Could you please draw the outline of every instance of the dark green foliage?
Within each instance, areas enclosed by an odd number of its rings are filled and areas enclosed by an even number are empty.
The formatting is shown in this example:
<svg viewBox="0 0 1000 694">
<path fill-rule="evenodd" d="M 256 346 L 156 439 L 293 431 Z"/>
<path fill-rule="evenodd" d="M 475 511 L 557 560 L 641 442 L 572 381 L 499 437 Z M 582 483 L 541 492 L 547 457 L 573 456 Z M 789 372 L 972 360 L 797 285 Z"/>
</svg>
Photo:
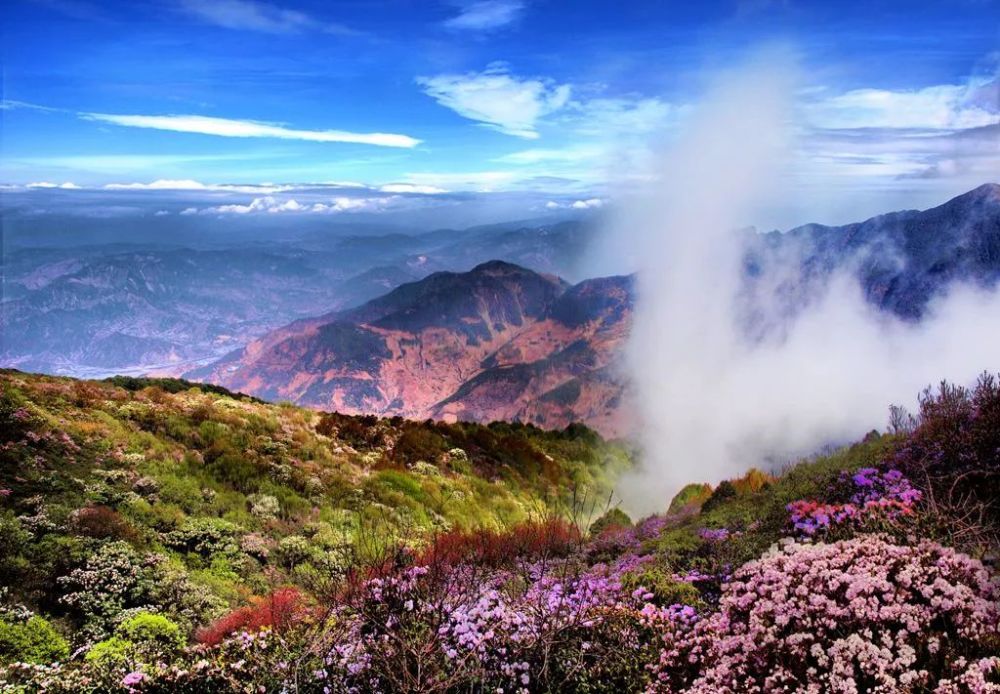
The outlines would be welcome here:
<svg viewBox="0 0 1000 694">
<path fill-rule="evenodd" d="M 163 378 L 137 377 L 117 375 L 103 380 L 106 382 L 133 392 L 152 387 L 158 388 L 168 393 L 179 393 L 192 388 L 198 389 L 204 392 L 239 399 L 245 398 L 255 402 L 263 402 L 258 399 L 243 393 L 237 393 L 218 385 L 190 381 L 178 378 Z"/>
<path fill-rule="evenodd" d="M 726 501 L 733 498 L 737 495 L 737 491 L 733 483 L 728 480 L 724 480 L 715 488 L 710 496 L 704 502 L 702 506 L 702 510 L 707 513 Z"/>
</svg>

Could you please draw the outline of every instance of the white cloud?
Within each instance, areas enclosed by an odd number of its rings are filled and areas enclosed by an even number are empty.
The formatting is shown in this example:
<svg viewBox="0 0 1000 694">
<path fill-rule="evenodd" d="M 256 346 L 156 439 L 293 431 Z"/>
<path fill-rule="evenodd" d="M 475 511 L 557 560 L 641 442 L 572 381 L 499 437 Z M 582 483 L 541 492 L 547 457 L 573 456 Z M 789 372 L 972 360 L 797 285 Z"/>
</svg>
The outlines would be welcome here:
<svg viewBox="0 0 1000 694">
<path fill-rule="evenodd" d="M 27 188 L 40 189 L 64 189 L 77 190 L 81 187 L 71 182 L 58 183 L 48 182 L 42 181 L 44 182 L 33 182 L 26 185 Z"/>
<path fill-rule="evenodd" d="M 689 106 L 676 106 L 656 98 L 596 98 L 583 101 L 576 101 L 571 104 L 572 115 L 566 117 L 578 134 L 606 137 L 627 135 L 647 135 L 674 124 L 689 110 Z"/>
<path fill-rule="evenodd" d="M 493 63 L 480 73 L 444 74 L 433 77 L 422 77 L 417 80 L 427 94 L 443 105 L 464 117 L 506 134 L 529 139 L 537 139 L 536 125 L 539 119 L 564 107 L 569 101 L 571 89 L 569 85 L 557 85 L 551 80 L 540 78 L 520 78 L 510 74 L 506 66 L 500 63 Z"/>
<path fill-rule="evenodd" d="M 249 138 L 253 137 L 364 144 L 380 146 L 410 148 L 419 144 L 420 140 L 405 135 L 386 133 L 358 133 L 335 130 L 306 130 L 287 128 L 281 125 L 254 121 L 192 115 L 128 115 L 93 113 L 80 113 L 81 118 L 124 126 L 228 137 Z"/>
<path fill-rule="evenodd" d="M 209 215 L 213 214 L 228 215 L 299 213 L 316 213 L 327 214 L 345 212 L 377 212 L 391 206 L 399 200 L 396 196 L 363 198 L 343 197 L 335 197 L 326 202 L 309 203 L 304 204 L 294 199 L 284 200 L 269 196 L 255 198 L 247 204 L 229 204 L 200 208 L 188 208 L 179 213 L 183 215 Z"/>
<path fill-rule="evenodd" d="M 504 189 L 509 189 L 521 176 L 515 172 L 507 171 L 480 171 L 478 172 L 453 172 L 445 173 L 425 172 L 409 173 L 404 177 L 415 185 L 438 187 L 449 189 L 471 190 L 478 192 L 492 192 Z"/>
<path fill-rule="evenodd" d="M 457 30 L 487 31 L 497 29 L 508 25 L 516 21 L 524 11 L 525 3 L 520 0 L 480 0 L 473 2 L 468 2 L 461 5 L 460 13 L 444 23 L 447 28 Z"/>
<path fill-rule="evenodd" d="M 137 182 L 129 183 L 110 183 L 102 187 L 108 190 L 162 190 L 195 191 L 235 192 L 256 193 L 268 193 L 283 192 L 293 190 L 297 186 L 287 185 L 261 184 L 206 184 L 195 180 L 187 179 L 176 180 L 166 179 L 159 179 L 148 183 Z"/>
<path fill-rule="evenodd" d="M 493 161 L 510 164 L 525 165 L 531 165 L 548 162 L 557 162 L 574 163 L 601 158 L 607 154 L 607 148 L 599 143 L 575 145 L 563 148 L 536 148 L 514 152 L 497 158 Z"/>
<path fill-rule="evenodd" d="M 550 210 L 565 209 L 584 210 L 595 209 L 599 209 L 605 206 L 607 201 L 600 198 L 590 198 L 568 202 L 562 202 L 550 201 L 546 202 L 545 207 Z"/>
<path fill-rule="evenodd" d="M 937 85 L 909 91 L 893 91 L 877 89 L 858 89 L 821 99 L 805 106 L 807 120 L 816 127 L 828 129 L 888 128 L 896 129 L 958 130 L 992 125 L 1000 121 L 997 103 L 971 97 L 981 94 L 983 84 L 973 88 L 956 85 Z"/>
<path fill-rule="evenodd" d="M 324 23 L 303 12 L 279 7 L 266 3 L 253 0 L 181 0 L 179 6 L 181 10 L 207 23 L 230 29 L 254 31 L 275 34 L 289 34 L 312 30 L 338 34 L 350 34 L 357 33 L 342 25 L 334 23 Z"/>
<path fill-rule="evenodd" d="M 377 212 L 393 205 L 399 199 L 395 197 L 377 198 L 360 198 L 338 197 L 332 199 L 329 204 L 317 203 L 310 208 L 310 212 L 327 213 L 352 212 Z"/>
<path fill-rule="evenodd" d="M 431 185 L 423 185 L 411 183 L 390 183 L 379 187 L 380 192 L 403 194 L 408 193 L 430 195 L 448 193 L 446 189 Z"/>
</svg>

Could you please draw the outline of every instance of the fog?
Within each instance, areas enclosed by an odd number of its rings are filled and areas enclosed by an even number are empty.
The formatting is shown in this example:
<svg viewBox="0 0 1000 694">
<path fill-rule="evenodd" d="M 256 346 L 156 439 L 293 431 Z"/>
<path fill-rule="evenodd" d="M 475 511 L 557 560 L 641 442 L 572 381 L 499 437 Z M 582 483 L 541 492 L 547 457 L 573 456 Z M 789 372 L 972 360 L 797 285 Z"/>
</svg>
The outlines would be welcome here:
<svg viewBox="0 0 1000 694">
<path fill-rule="evenodd" d="M 885 429 L 890 403 L 914 408 L 919 390 L 944 378 L 966 384 L 983 370 L 1000 368 L 1000 299 L 969 287 L 958 287 L 932 304 L 920 324 L 906 323 L 868 305 L 851 270 L 845 269 L 811 292 L 806 308 L 791 318 L 773 283 L 763 282 L 750 300 L 743 292 L 742 258 L 751 232 L 738 232 L 758 211 L 788 195 L 796 128 L 791 101 L 796 87 L 794 65 L 782 55 L 771 54 L 716 81 L 681 137 L 664 150 L 658 165 L 656 184 L 622 204 L 593 253 L 594 268 L 638 269 L 638 299 L 626 362 L 642 451 L 642 464 L 619 484 L 626 510 L 636 513 L 659 511 L 682 486 L 691 482 L 717 482 L 753 467 L 779 466 L 830 445 L 856 440 L 873 428 Z M 796 268 L 770 268 L 776 276 L 795 276 Z"/>
</svg>

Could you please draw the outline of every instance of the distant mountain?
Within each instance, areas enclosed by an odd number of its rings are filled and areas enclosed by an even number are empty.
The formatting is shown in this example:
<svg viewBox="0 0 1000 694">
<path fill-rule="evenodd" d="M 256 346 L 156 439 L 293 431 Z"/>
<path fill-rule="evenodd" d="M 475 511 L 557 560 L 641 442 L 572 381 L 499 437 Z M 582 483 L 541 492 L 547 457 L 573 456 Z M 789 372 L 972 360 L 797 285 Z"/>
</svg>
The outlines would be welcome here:
<svg viewBox="0 0 1000 694">
<path fill-rule="evenodd" d="M 487 262 L 466 273 L 439 272 L 400 287 L 357 308 L 299 321 L 269 334 L 211 366 L 186 374 L 265 398 L 344 412 L 483 421 L 508 418 L 552 427 L 582 420 L 608 436 L 626 433 L 630 421 L 622 400 L 626 387 L 617 367 L 627 335 L 635 294 L 633 277 L 590 279 L 576 285 L 505 262 Z M 958 280 L 992 287 L 1000 277 L 1000 187 L 991 183 L 930 210 L 897 212 L 841 227 L 809 225 L 786 232 L 746 236 L 744 317 L 749 335 L 757 335 L 809 307 L 810 298 L 837 270 L 854 274 L 870 304 L 908 320 L 919 320 L 931 299 Z M 498 239 L 517 237 L 524 232 L 508 229 Z M 512 247 L 526 249 L 529 244 L 516 241 Z M 476 248 L 473 238 L 463 247 Z"/>
<path fill-rule="evenodd" d="M 747 292 L 751 294 L 777 277 L 784 278 L 776 295 L 782 300 L 778 313 L 788 315 L 807 306 L 810 297 L 836 270 L 847 270 L 856 276 L 866 299 L 874 306 L 908 320 L 920 320 L 931 300 L 959 280 L 992 289 L 1000 278 L 1000 184 L 986 184 L 934 208 L 924 211 L 909 210 L 885 214 L 857 223 L 837 227 L 809 224 L 784 233 L 773 232 L 751 239 L 746 259 Z"/>
<path fill-rule="evenodd" d="M 189 372 L 189 377 L 215 382 L 268 399 L 282 400 L 349 413 L 374 413 L 424 419 L 491 421 L 497 419 L 529 421 L 550 428 L 582 420 L 608 435 L 624 433 L 623 384 L 614 365 L 626 338 L 634 298 L 633 279 L 625 277 L 595 279 L 571 286 L 560 279 L 505 262 L 491 261 L 464 273 L 441 272 L 400 287 L 357 308 L 296 322 L 256 341 L 207 368 Z"/>
<path fill-rule="evenodd" d="M 396 287 L 441 270 L 464 270 L 494 257 L 565 275 L 571 272 L 589 229 L 578 221 L 537 226 L 515 223 L 421 233 L 355 234 L 315 232 L 294 243 L 262 243 L 249 240 L 242 246 L 220 248 L 217 234 L 209 246 L 178 247 L 118 243 L 86 246 L 54 245 L 15 249 L 6 253 L 0 287 L 0 364 L 24 369 L 82 376 L 99 376 L 114 373 L 179 373 L 217 358 L 293 320 L 357 306 Z"/>
<path fill-rule="evenodd" d="M 6 299 L 0 306 L 0 363 L 25 369 L 55 372 L 92 373 L 169 368 L 219 356 L 296 317 L 314 315 L 333 306 L 356 305 L 416 276 L 397 268 L 374 268 L 357 277 L 341 279 L 301 255 L 254 249 L 207 250 L 157 249 L 80 256 L 52 251 L 21 251 L 13 254 L 4 285 Z"/>
</svg>

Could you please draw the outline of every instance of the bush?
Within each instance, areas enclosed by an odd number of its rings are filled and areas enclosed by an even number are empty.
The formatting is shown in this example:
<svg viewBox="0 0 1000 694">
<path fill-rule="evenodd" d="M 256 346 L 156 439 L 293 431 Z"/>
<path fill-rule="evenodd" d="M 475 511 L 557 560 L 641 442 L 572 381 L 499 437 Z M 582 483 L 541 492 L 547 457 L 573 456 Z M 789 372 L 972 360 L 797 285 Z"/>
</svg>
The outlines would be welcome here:
<svg viewBox="0 0 1000 694">
<path fill-rule="evenodd" d="M 104 637 L 125 609 L 144 606 L 155 587 L 154 570 L 162 561 L 162 556 L 153 554 L 139 555 L 126 543 L 117 541 L 102 545 L 89 557 L 85 566 L 75 569 L 67 576 L 58 579 L 69 591 L 61 597 L 61 602 L 75 610 L 82 620 L 84 629 L 91 636 Z"/>
<path fill-rule="evenodd" d="M 104 506 L 93 506 L 79 509 L 72 514 L 71 521 L 72 529 L 79 535 L 99 539 L 118 539 L 133 542 L 138 541 L 139 536 L 135 529 L 119 514 L 112 509 Z"/>
<path fill-rule="evenodd" d="M 578 529 L 559 519 L 551 519 L 546 521 L 521 524 L 506 532 L 483 529 L 471 532 L 451 531 L 436 536 L 430 545 L 417 555 L 415 563 L 438 567 L 453 566 L 461 564 L 494 568 L 512 565 L 515 561 L 547 559 L 566 556 L 579 546 L 581 539 Z"/>
<path fill-rule="evenodd" d="M 966 691 L 948 688 L 950 683 L 983 680 L 1000 683 L 997 630 L 1000 625 L 1000 586 L 979 562 L 928 540 L 914 547 L 893 545 L 878 536 L 866 536 L 833 544 L 790 544 L 741 569 L 725 588 L 718 612 L 692 626 L 665 618 L 664 647 L 656 673 L 662 691 L 706 694 L 718 692 L 822 691 L 845 692 Z M 698 663 L 698 672 L 692 673 L 690 663 Z"/>
<path fill-rule="evenodd" d="M 106 668 L 124 666 L 134 658 L 134 648 L 132 643 L 120 637 L 115 636 L 94 644 L 85 655 L 85 661 Z"/>
<path fill-rule="evenodd" d="M 737 496 L 738 492 L 735 485 L 730 481 L 724 479 L 715 489 L 702 505 L 701 509 L 702 513 L 708 513 L 725 502 Z"/>
<path fill-rule="evenodd" d="M 983 544 L 996 544 L 1000 537 L 1000 392 L 998 377 L 984 373 L 972 390 L 942 382 L 936 393 L 927 388 L 920 398 L 919 424 L 911 434 L 902 441 L 891 462 L 918 484 L 928 489 L 927 499 L 932 505 L 932 511 L 944 516 L 946 525 L 953 525 L 956 537 L 972 536 Z"/>
<path fill-rule="evenodd" d="M 67 642 L 48 621 L 39 616 L 35 615 L 23 623 L 11 623 L 0 619 L 0 663 L 22 662 L 40 664 L 66 660 L 69 655 L 69 647 Z"/>
<path fill-rule="evenodd" d="M 631 519 L 625 512 L 618 508 L 613 508 L 608 511 L 590 525 L 589 532 L 593 538 L 610 528 L 624 528 L 632 525 Z"/>
<path fill-rule="evenodd" d="M 145 644 L 156 648 L 157 652 L 177 650 L 185 644 L 179 626 L 165 616 L 144 611 L 135 614 L 122 621 L 116 629 L 116 635 L 136 644 Z"/>
<path fill-rule="evenodd" d="M 203 644 L 214 645 L 219 643 L 228 636 L 240 631 L 254 632 L 269 626 L 280 633 L 288 629 L 305 610 L 305 604 L 302 594 L 295 588 L 287 587 L 278 590 L 268 596 L 255 599 L 251 605 L 232 611 L 199 631 L 197 635 L 198 641 Z"/>
</svg>

